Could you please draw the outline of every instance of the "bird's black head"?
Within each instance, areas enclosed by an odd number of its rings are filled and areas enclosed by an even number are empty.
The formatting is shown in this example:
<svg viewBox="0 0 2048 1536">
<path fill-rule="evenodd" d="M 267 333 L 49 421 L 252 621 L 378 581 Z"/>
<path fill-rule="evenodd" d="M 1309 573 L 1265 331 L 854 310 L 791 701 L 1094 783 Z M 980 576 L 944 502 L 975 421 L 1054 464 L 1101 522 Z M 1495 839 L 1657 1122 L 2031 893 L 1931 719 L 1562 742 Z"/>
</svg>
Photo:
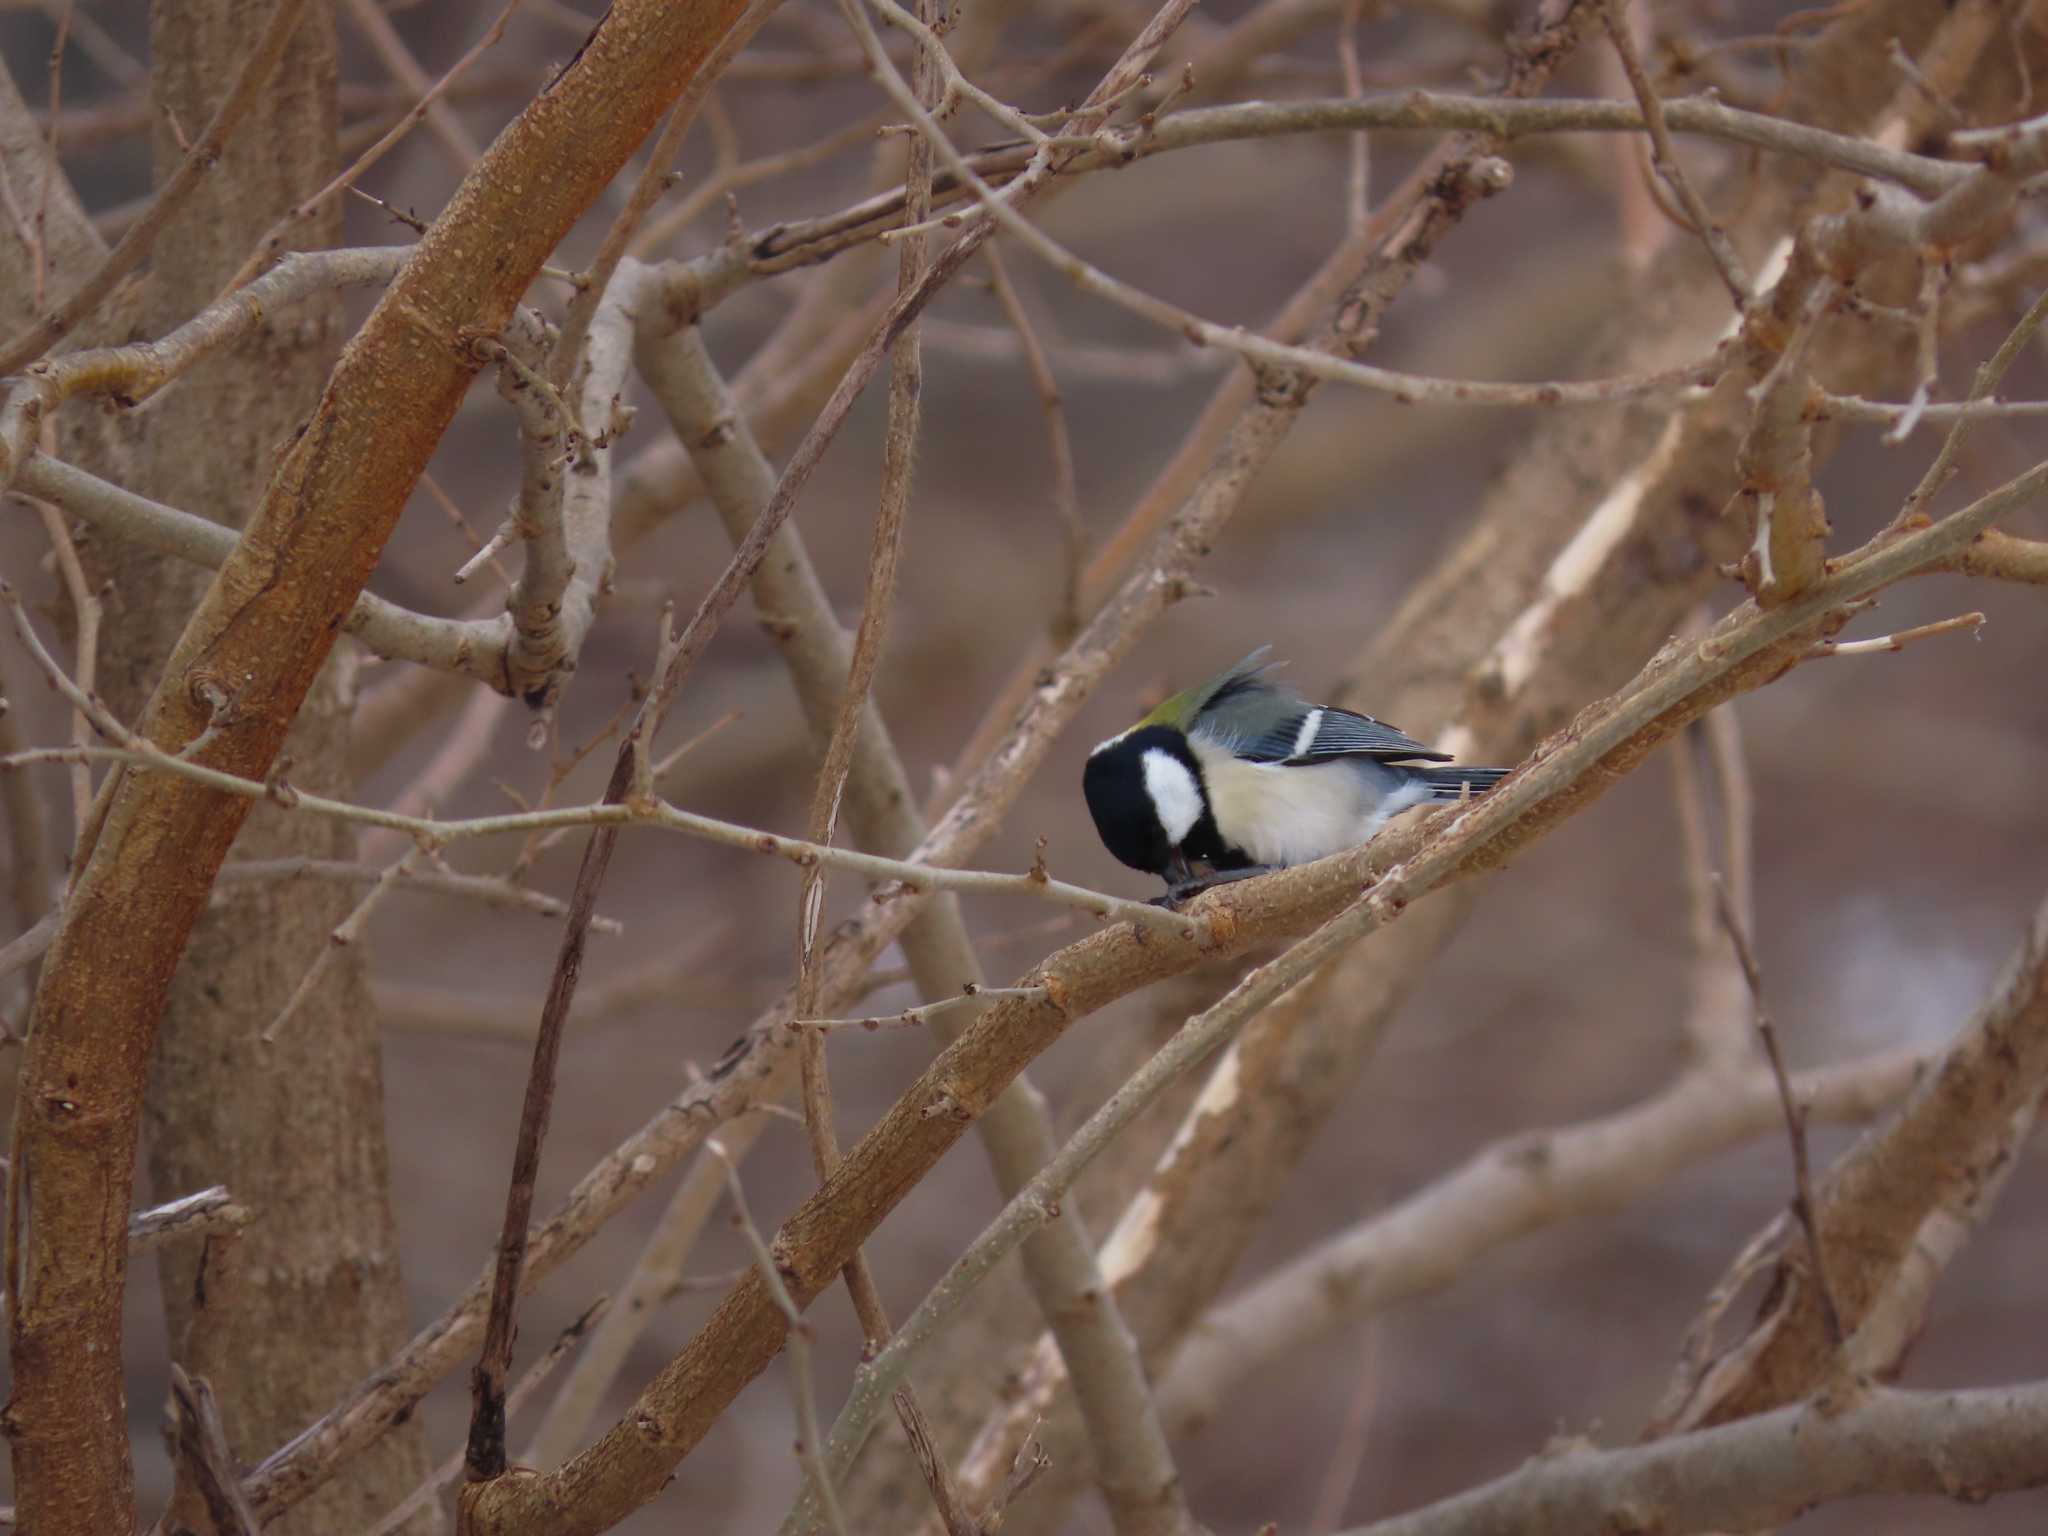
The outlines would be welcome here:
<svg viewBox="0 0 2048 1536">
<path fill-rule="evenodd" d="M 1214 834 L 1200 767 L 1182 732 L 1170 726 L 1150 724 L 1098 746 L 1086 763 L 1083 780 L 1084 794 L 1101 839 L 1109 851 L 1127 866 L 1167 878 L 1178 853 L 1199 828 L 1206 828 L 1211 842 Z"/>
</svg>

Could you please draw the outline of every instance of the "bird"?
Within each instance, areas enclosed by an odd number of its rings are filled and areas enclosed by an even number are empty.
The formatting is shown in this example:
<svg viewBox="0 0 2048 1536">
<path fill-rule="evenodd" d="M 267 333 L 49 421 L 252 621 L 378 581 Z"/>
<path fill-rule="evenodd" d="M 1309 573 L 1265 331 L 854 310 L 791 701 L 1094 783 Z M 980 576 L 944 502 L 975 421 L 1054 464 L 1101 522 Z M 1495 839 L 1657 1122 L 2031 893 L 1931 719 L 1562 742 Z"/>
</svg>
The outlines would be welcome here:
<svg viewBox="0 0 2048 1536">
<path fill-rule="evenodd" d="M 1391 817 L 1415 805 L 1461 801 L 1490 791 L 1510 770 L 1449 765 L 1450 758 L 1377 719 L 1333 706 L 1313 704 L 1272 676 L 1269 645 L 1198 686 L 1175 694 L 1131 727 L 1092 749 L 1083 772 L 1083 793 L 1102 843 L 1122 864 L 1165 880 L 1168 903 L 1177 903 L 1211 886 L 1311 860 L 1364 843 Z"/>
</svg>

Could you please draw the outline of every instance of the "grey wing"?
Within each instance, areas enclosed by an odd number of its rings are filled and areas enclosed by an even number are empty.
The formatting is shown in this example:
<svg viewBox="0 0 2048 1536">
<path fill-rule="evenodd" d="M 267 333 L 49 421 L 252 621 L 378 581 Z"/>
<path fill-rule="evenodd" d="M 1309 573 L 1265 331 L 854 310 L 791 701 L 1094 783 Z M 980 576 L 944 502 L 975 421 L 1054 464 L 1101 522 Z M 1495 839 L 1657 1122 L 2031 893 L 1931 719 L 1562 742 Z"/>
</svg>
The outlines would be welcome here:
<svg viewBox="0 0 2048 1536">
<path fill-rule="evenodd" d="M 1239 748 L 1240 755 L 1264 762 L 1309 763 L 1341 757 L 1361 756 L 1390 761 L 1449 761 L 1449 755 L 1432 749 L 1391 726 L 1365 715 L 1332 707 L 1303 706 L 1273 726 L 1256 741 Z"/>
</svg>

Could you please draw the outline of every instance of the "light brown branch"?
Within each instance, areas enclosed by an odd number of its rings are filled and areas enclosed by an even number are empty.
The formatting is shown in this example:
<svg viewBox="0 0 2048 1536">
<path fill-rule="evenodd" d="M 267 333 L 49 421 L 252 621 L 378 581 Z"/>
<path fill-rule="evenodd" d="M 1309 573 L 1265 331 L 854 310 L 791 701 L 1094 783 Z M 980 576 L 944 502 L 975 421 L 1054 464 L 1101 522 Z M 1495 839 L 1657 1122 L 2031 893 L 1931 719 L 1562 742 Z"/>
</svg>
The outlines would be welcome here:
<svg viewBox="0 0 2048 1536">
<path fill-rule="evenodd" d="M 305 431 L 290 444 L 233 554 L 186 627 L 136 733 L 170 759 L 213 723 L 207 689 L 230 692 L 237 719 L 193 766 L 260 781 L 268 774 L 285 734 L 475 370 L 457 333 L 500 331 L 548 255 L 691 77 L 738 11 L 732 0 L 680 10 L 653 0 L 619 0 L 577 65 L 505 129 L 459 188 L 347 349 Z M 109 790 L 100 834 L 75 883 L 42 978 L 20 1090 L 39 1111 L 16 1117 L 7 1235 L 14 1392 L 10 1416 L 19 1516 L 48 1536 L 99 1536 L 134 1525 L 120 1350 L 125 1221 L 135 1162 L 142 1085 L 166 987 L 250 802 L 172 775 L 123 773 Z M 18 438 L 8 437 L 7 479 L 19 468 Z M 230 101 L 255 92 L 246 65 Z M 476 263 L 477 241 L 488 241 L 494 260 Z"/>
<path fill-rule="evenodd" d="M 2048 1481 L 2048 1462 L 2039 1449 L 2048 1430 L 2048 1382 L 1948 1394 L 1877 1389 L 1844 1409 L 1824 1402 L 1806 1403 L 1650 1444 L 1613 1450 L 1575 1450 L 1530 1461 L 1516 1473 L 1410 1514 L 1355 1528 L 1345 1536 L 1456 1536 L 1477 1529 L 1511 1529 L 1523 1536 L 1557 1536 L 1610 1526 L 1619 1520 L 1674 1536 L 1697 1532 L 1761 1529 L 1777 1525 L 1820 1503 L 1870 1493 L 1928 1493 L 1973 1503 Z"/>
<path fill-rule="evenodd" d="M 1724 232 L 1715 222 L 1702 197 L 1685 174 L 1673 146 L 1663 104 L 1644 69 L 1627 25 L 1626 0 L 1603 0 L 1602 19 L 1642 113 L 1644 127 L 1651 144 L 1652 166 L 1678 199 L 1739 311 L 1752 297 L 1752 283 L 1740 257 Z"/>
</svg>

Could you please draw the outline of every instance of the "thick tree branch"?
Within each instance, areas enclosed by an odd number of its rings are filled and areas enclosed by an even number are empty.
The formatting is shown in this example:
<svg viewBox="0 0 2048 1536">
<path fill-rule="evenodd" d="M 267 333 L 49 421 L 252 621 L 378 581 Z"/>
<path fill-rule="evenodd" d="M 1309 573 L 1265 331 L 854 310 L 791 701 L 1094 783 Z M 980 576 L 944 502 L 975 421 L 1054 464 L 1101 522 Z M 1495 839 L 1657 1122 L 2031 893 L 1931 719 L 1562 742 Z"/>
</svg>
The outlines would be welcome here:
<svg viewBox="0 0 2048 1536">
<path fill-rule="evenodd" d="M 681 10 L 649 0 L 619 0 L 576 64 L 502 133 L 449 203 L 343 357 L 312 420 L 291 448 L 237 547 L 171 657 L 140 734 L 172 754 L 213 727 L 203 764 L 233 774 L 262 778 L 475 370 L 464 335 L 500 331 L 545 258 L 670 104 L 739 13 L 737 2 Z M 19 1515 L 46 1536 L 128 1529 L 135 1519 L 120 1372 L 120 1302 L 142 1080 L 168 981 L 249 802 L 167 776 L 127 774 L 109 786 L 101 832 L 75 884 L 40 987 L 15 1127 L 7 1247 L 15 1394 L 9 1409 Z M 489 241 L 495 259 L 481 268 L 472 258 L 477 240 Z M 145 912 L 132 899 L 138 889 L 156 893 Z"/>
</svg>

